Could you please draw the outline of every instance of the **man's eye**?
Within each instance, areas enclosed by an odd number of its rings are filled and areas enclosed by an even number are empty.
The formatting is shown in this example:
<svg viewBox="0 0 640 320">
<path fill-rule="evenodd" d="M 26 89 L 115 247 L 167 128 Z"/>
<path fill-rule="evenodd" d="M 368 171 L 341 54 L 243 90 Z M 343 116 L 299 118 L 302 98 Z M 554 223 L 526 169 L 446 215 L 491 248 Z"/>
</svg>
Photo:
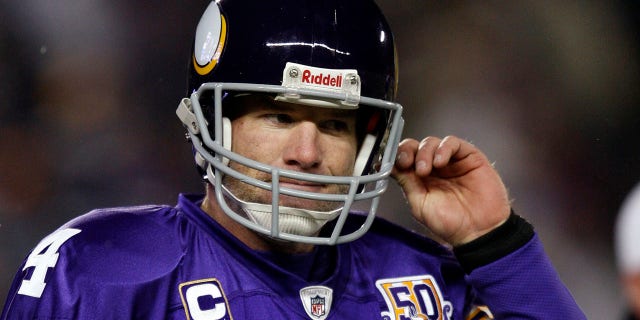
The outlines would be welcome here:
<svg viewBox="0 0 640 320">
<path fill-rule="evenodd" d="M 286 114 L 266 114 L 264 117 L 270 121 L 274 123 L 283 124 L 289 124 L 293 122 L 293 118 L 290 115 Z"/>
<path fill-rule="evenodd" d="M 335 132 L 348 132 L 349 130 L 349 126 L 345 121 L 337 120 L 329 120 L 322 122 L 321 127 L 327 130 Z"/>
</svg>

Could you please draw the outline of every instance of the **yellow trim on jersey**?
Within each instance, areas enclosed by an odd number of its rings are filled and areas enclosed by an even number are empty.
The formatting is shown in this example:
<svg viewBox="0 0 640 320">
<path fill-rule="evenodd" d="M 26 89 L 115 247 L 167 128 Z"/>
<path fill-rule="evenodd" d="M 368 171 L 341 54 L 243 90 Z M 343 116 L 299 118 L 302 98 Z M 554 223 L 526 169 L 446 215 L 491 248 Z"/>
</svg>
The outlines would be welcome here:
<svg viewBox="0 0 640 320">
<path fill-rule="evenodd" d="M 476 306 L 467 316 L 465 319 L 468 320 L 493 320 L 494 318 L 491 312 L 487 306 Z"/>
<path fill-rule="evenodd" d="M 221 26 L 220 39 L 217 47 L 215 52 L 211 60 L 207 65 L 201 66 L 197 63 L 195 55 L 192 56 L 193 64 L 195 71 L 200 75 L 205 75 L 211 72 L 216 65 L 220 57 L 225 45 L 227 31 L 226 20 L 222 14 L 221 16 Z"/>
</svg>

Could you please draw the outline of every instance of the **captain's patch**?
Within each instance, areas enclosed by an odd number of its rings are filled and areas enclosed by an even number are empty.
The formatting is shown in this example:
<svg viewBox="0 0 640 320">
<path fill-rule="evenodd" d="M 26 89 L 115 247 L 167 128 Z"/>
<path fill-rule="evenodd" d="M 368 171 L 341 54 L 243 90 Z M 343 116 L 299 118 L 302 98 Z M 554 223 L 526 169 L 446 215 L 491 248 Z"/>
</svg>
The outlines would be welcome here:
<svg viewBox="0 0 640 320">
<path fill-rule="evenodd" d="M 230 312 L 228 302 L 220 284 L 217 279 L 212 278 L 210 279 L 204 279 L 182 283 L 179 285 L 180 293 L 186 315 L 186 319 L 190 319 L 197 320 L 202 319 L 231 320 L 233 318 Z"/>
</svg>

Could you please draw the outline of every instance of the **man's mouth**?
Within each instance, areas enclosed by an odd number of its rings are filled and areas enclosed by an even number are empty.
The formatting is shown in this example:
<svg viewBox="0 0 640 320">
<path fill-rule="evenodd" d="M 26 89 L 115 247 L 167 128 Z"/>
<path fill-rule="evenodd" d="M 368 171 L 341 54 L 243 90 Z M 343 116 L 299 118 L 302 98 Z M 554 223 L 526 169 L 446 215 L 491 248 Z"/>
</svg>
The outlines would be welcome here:
<svg viewBox="0 0 640 320">
<path fill-rule="evenodd" d="M 322 189 L 327 186 L 324 184 L 316 183 L 305 181 L 296 180 L 288 179 L 281 179 L 279 182 L 280 187 L 282 187 L 299 190 L 306 191 L 317 191 Z"/>
</svg>

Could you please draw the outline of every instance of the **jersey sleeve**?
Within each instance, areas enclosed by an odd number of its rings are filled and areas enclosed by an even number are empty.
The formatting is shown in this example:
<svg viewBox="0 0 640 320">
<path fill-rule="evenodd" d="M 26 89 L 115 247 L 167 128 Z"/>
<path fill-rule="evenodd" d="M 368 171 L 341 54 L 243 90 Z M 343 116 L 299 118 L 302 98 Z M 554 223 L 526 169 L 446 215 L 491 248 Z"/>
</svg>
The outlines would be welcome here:
<svg viewBox="0 0 640 320">
<path fill-rule="evenodd" d="M 568 289 L 565 287 L 547 255 L 539 238 L 531 229 L 532 235 L 525 244 L 494 261 L 479 263 L 468 269 L 467 280 L 476 292 L 477 297 L 488 306 L 495 319 L 587 319 L 577 304 Z"/>
</svg>

